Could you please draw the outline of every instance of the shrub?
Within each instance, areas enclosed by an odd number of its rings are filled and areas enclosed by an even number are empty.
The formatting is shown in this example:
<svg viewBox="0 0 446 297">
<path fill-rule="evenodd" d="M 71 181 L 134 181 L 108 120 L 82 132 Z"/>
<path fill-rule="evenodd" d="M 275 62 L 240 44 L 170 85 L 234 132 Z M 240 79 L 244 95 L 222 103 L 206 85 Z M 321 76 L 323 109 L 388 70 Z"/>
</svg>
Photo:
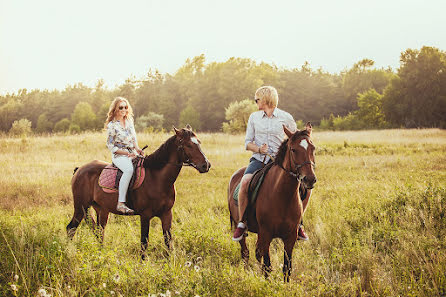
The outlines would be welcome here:
<svg viewBox="0 0 446 297">
<path fill-rule="evenodd" d="M 56 123 L 53 130 L 55 131 L 53 132 L 65 132 L 69 130 L 70 126 L 70 121 L 66 118 L 64 118 Z"/>
<path fill-rule="evenodd" d="M 11 129 L 9 131 L 10 134 L 13 135 L 20 135 L 25 136 L 29 134 L 31 134 L 31 121 L 30 121 L 27 119 L 21 119 L 13 122 Z"/>
</svg>

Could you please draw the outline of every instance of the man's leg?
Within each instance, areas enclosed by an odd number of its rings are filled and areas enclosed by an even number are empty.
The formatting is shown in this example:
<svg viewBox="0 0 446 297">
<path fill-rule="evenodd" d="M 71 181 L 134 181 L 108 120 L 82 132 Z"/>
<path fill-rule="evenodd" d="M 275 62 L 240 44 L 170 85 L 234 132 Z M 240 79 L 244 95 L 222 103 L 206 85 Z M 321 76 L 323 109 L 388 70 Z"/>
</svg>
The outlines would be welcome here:
<svg viewBox="0 0 446 297">
<path fill-rule="evenodd" d="M 239 222 L 233 236 L 233 241 L 238 241 L 242 239 L 245 231 L 246 229 L 246 222 L 243 222 L 243 216 L 245 212 L 246 208 L 248 204 L 248 186 L 253 174 L 248 173 L 243 176 L 241 182 L 240 188 L 238 196 L 238 204 L 239 218 Z"/>
</svg>

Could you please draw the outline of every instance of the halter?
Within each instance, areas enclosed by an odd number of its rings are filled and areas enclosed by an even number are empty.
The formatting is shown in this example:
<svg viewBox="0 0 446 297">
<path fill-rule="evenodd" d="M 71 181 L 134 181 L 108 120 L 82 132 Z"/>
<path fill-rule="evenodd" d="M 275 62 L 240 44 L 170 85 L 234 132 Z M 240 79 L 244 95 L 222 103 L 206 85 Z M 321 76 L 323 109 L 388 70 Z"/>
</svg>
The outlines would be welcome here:
<svg viewBox="0 0 446 297">
<path fill-rule="evenodd" d="M 184 161 L 176 163 L 168 162 L 168 164 L 172 164 L 178 167 L 186 166 L 190 166 L 196 169 L 197 169 L 197 167 L 194 163 L 190 161 L 190 159 L 186 153 L 185 152 L 183 145 L 183 139 L 180 139 L 180 145 L 178 145 L 177 150 L 181 155 L 181 159 L 184 160 Z"/>
<path fill-rule="evenodd" d="M 300 181 L 304 178 L 303 177 L 300 172 L 300 168 L 301 168 L 306 165 L 309 164 L 314 168 L 316 167 L 315 163 L 309 160 L 297 165 L 296 164 L 294 161 L 294 159 L 290 149 L 289 148 L 290 165 L 291 169 L 286 169 L 280 164 L 279 166 L 286 172 L 295 179 L 299 181 Z M 292 164 L 294 164 L 294 170 L 293 172 L 293 168 Z"/>
</svg>

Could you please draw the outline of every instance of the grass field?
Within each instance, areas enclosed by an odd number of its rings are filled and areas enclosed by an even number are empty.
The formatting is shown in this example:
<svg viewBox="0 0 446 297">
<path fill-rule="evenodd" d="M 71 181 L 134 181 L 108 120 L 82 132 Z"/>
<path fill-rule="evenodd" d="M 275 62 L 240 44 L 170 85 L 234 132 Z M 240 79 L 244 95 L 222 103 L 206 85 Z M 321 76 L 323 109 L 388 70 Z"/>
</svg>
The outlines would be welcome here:
<svg viewBox="0 0 446 297">
<path fill-rule="evenodd" d="M 170 257 L 166 257 L 159 218 L 151 221 L 148 260 L 141 262 L 139 254 L 139 217 L 111 216 L 105 232 L 104 245 L 100 245 L 87 225 L 82 222 L 72 242 L 66 238 L 65 228 L 73 213 L 70 182 L 74 168 L 95 159 L 111 161 L 105 146 L 105 134 L 95 133 L 72 136 L 50 136 L 19 138 L 0 137 L 0 296 L 39 296 L 39 291 L 54 296 L 320 296 L 446 296 L 446 131 L 434 129 L 421 130 L 397 130 L 354 132 L 314 132 L 318 181 L 305 216 L 305 226 L 311 241 L 297 243 L 293 255 L 293 269 L 291 283 L 282 283 L 282 243 L 276 239 L 271 246 L 272 273 L 269 280 L 264 279 L 254 256 L 255 233 L 246 238 L 252 255 L 246 267 L 240 260 L 239 245 L 231 240 L 226 193 L 227 183 L 234 170 L 247 164 L 250 155 L 243 148 L 243 136 L 230 136 L 222 134 L 199 134 L 203 149 L 212 164 L 211 171 L 203 175 L 190 168 L 183 169 L 176 183 L 177 198 L 173 211 L 173 248 Z M 149 144 L 148 152 L 152 151 L 168 138 L 168 134 L 141 134 L 138 139 L 141 145 Z"/>
</svg>

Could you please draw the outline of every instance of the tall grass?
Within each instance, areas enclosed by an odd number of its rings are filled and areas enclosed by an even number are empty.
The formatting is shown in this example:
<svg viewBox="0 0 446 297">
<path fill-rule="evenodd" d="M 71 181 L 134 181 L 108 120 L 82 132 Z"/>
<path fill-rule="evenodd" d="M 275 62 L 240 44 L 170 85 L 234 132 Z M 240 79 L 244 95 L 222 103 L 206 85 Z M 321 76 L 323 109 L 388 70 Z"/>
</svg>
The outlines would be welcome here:
<svg viewBox="0 0 446 297">
<path fill-rule="evenodd" d="M 36 296 L 41 288 L 53 296 L 147 296 L 169 292 L 173 296 L 443 296 L 446 291 L 446 132 L 434 129 L 354 132 L 314 132 L 318 181 L 305 216 L 305 226 L 311 241 L 297 243 L 293 255 L 293 270 L 290 284 L 283 284 L 281 268 L 284 247 L 278 239 L 271 244 L 271 257 L 274 270 L 269 280 L 264 279 L 254 256 L 256 235 L 251 234 L 247 239 L 252 258 L 247 266 L 242 263 L 238 244 L 232 242 L 227 206 L 226 189 L 229 178 L 236 169 L 245 165 L 250 156 L 243 148 L 243 136 L 231 136 L 220 134 L 199 134 L 203 148 L 212 164 L 210 172 L 202 175 L 190 168 L 183 169 L 176 183 L 177 198 L 173 211 L 173 247 L 170 257 L 166 256 L 159 218 L 151 221 L 148 260 L 141 261 L 139 255 L 139 218 L 111 216 L 105 232 L 105 242 L 101 246 L 84 222 L 71 242 L 66 238 L 65 229 L 73 214 L 70 181 L 74 168 L 95 159 L 111 160 L 104 143 L 105 135 L 98 133 L 73 136 L 55 136 L 20 138 L 0 138 L 0 290 L 0 296 Z M 138 136 L 141 145 L 149 144 L 148 152 L 153 151 L 171 135 L 167 134 L 143 134 Z"/>
</svg>

